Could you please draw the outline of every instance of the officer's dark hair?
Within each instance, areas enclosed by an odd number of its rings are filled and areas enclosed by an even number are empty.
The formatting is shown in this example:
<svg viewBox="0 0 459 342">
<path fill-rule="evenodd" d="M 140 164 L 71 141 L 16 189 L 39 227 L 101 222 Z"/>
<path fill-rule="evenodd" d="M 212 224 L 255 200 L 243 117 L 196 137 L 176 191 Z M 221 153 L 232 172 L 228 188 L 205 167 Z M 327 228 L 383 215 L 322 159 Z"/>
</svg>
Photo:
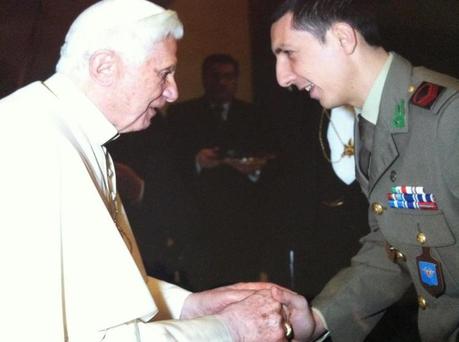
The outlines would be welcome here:
<svg viewBox="0 0 459 342">
<path fill-rule="evenodd" d="M 325 42 L 327 30 L 336 22 L 345 22 L 358 31 L 359 31 L 369 45 L 378 46 L 382 44 L 376 17 L 378 1 L 374 0 L 286 0 L 277 8 L 272 17 L 272 24 L 289 12 L 293 12 L 293 29 L 302 30 L 309 32 L 322 42 Z"/>
<path fill-rule="evenodd" d="M 234 69 L 235 69 L 236 75 L 239 75 L 239 65 L 238 61 L 234 59 L 231 55 L 227 54 L 217 53 L 219 54 L 212 54 L 207 56 L 203 61 L 201 71 L 202 69 L 202 75 L 204 75 L 213 65 L 218 64 L 229 64 L 233 65 Z"/>
</svg>

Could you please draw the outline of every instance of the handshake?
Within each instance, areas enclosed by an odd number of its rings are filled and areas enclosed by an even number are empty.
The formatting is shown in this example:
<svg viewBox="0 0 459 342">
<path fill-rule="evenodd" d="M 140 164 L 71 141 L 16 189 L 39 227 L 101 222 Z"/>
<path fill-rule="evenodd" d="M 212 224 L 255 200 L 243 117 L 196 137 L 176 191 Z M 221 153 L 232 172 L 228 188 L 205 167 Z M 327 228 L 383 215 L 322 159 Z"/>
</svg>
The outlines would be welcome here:
<svg viewBox="0 0 459 342">
<path fill-rule="evenodd" d="M 225 324 L 231 334 L 233 341 L 309 341 L 320 335 L 325 329 L 321 320 L 313 313 L 304 297 L 290 290 L 271 283 L 240 283 L 233 285 L 227 286 L 192 294 L 185 300 L 180 319 L 190 319 L 207 315 L 213 315 Z"/>
</svg>

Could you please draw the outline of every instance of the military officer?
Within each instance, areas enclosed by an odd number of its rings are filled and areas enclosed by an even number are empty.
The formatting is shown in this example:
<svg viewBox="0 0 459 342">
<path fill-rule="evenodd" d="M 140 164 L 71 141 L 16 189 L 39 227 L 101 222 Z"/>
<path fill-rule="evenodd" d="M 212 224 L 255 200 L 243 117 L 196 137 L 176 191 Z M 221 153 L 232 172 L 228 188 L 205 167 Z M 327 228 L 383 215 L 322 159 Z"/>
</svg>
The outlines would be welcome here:
<svg viewBox="0 0 459 342">
<path fill-rule="evenodd" d="M 295 337 L 301 340 L 313 340 L 329 332 L 334 341 L 362 341 L 391 305 L 400 299 L 410 286 L 414 284 L 419 304 L 418 322 L 420 338 L 424 341 L 457 341 L 459 329 L 459 133 L 459 80 L 422 68 L 416 68 L 396 53 L 387 51 L 382 47 L 374 18 L 373 2 L 362 0 L 286 0 L 275 14 L 271 30 L 272 49 L 276 57 L 276 75 L 279 84 L 284 87 L 294 86 L 307 92 L 325 108 L 347 105 L 353 106 L 357 114 L 355 131 L 356 177 L 369 201 L 369 218 L 370 232 L 362 240 L 362 248 L 352 259 L 351 266 L 339 272 L 312 302 L 313 319 L 292 320 Z M 292 299 L 289 304 L 292 313 L 305 309 L 304 304 Z"/>
</svg>

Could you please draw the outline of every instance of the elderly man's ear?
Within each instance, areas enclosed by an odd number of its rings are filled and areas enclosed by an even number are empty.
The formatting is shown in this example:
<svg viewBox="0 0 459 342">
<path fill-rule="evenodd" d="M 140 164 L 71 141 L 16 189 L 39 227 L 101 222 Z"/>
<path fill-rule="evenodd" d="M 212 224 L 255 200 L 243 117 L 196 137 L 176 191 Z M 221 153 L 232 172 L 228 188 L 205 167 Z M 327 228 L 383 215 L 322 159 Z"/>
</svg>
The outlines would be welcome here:
<svg viewBox="0 0 459 342">
<path fill-rule="evenodd" d="M 89 71 L 91 79 L 97 83 L 102 86 L 108 86 L 112 85 L 118 75 L 121 61 L 119 56 L 114 52 L 110 50 L 98 50 L 92 54 L 89 60 Z"/>
</svg>

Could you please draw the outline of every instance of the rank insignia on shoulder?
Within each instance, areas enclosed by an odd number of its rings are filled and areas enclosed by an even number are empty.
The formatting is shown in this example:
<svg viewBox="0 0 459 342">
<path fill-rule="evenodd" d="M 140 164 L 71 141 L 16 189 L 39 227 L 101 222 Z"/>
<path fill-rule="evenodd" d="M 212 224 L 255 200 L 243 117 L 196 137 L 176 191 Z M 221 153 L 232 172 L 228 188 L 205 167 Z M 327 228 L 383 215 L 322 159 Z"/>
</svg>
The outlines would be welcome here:
<svg viewBox="0 0 459 342">
<path fill-rule="evenodd" d="M 427 82 L 422 82 L 417 88 L 411 97 L 410 102 L 415 105 L 423 108 L 430 109 L 445 88 L 445 87 L 433 83 Z"/>
</svg>

